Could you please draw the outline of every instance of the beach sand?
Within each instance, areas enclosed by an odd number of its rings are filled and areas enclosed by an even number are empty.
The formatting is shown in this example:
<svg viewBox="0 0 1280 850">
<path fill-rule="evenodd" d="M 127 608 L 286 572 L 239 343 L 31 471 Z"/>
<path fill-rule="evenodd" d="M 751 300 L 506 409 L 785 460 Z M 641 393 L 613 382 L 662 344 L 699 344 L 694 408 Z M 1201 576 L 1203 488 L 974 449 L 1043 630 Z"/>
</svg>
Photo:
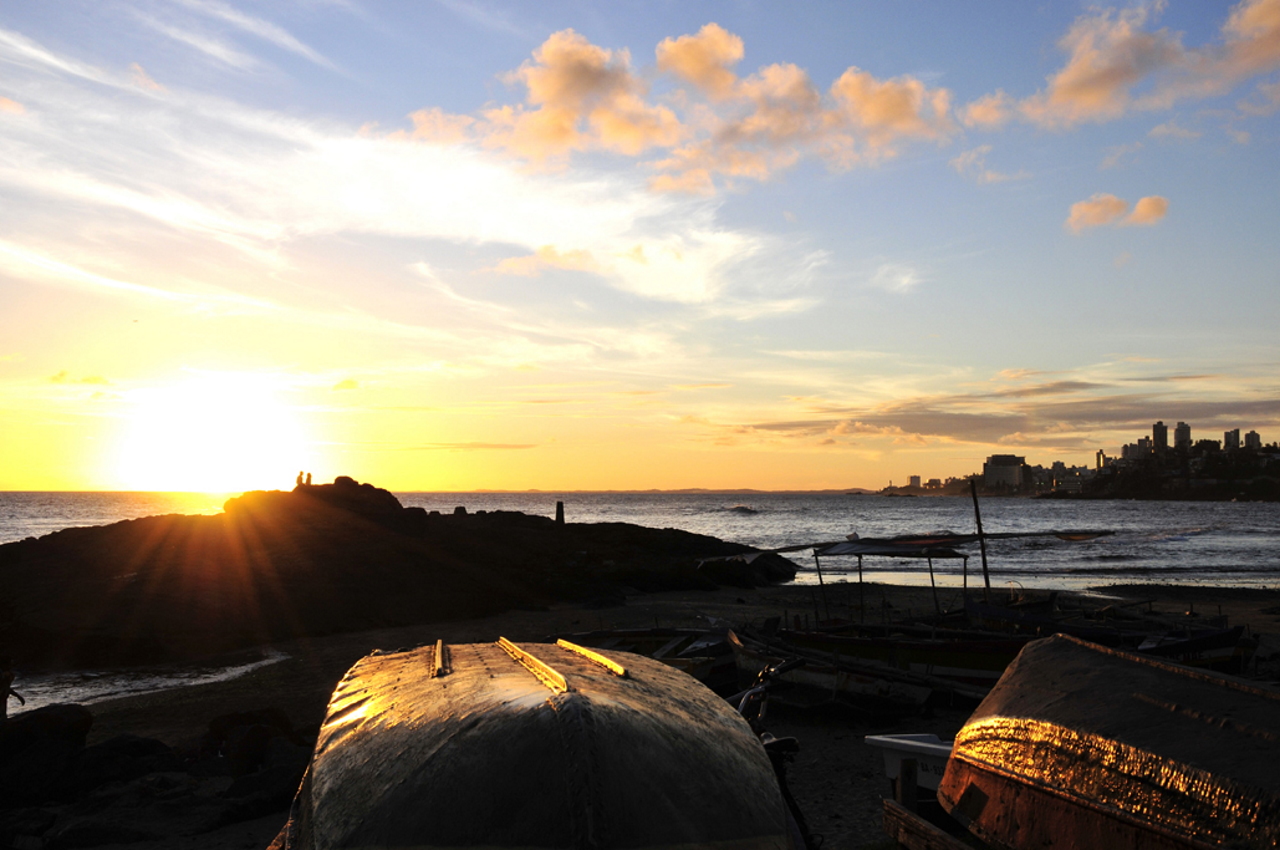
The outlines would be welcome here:
<svg viewBox="0 0 1280 850">
<path fill-rule="evenodd" d="M 516 641 L 540 640 L 549 635 L 607 628 L 705 626 L 710 622 L 757 623 L 770 616 L 847 616 L 858 609 L 859 591 L 857 584 L 837 584 L 822 591 L 816 587 L 798 586 L 646 594 L 629 596 L 625 605 L 599 609 L 563 606 L 541 611 L 517 611 L 491 617 L 326 637 L 278 645 L 290 658 L 236 680 L 102 702 L 90 706 L 96 717 L 90 744 L 124 733 L 158 738 L 174 746 L 189 743 L 203 734 L 210 719 L 222 714 L 271 706 L 281 708 L 299 729 L 314 737 L 334 684 L 356 660 L 375 649 L 392 650 L 442 640 L 451 643 L 485 642 L 504 636 Z M 796 736 L 802 748 L 790 770 L 791 787 L 814 832 L 825 836 L 826 850 L 889 846 L 880 826 L 880 797 L 887 787 L 880 754 L 862 743 L 865 735 L 922 732 L 949 738 L 965 723 L 970 709 L 944 709 L 929 716 L 874 723 L 840 707 L 799 711 L 774 705 L 767 725 L 776 736 Z M 1132 600 L 1149 600 L 1154 610 L 1228 616 L 1231 625 L 1247 624 L 1253 632 L 1268 635 L 1262 647 L 1279 650 L 1280 590 L 1144 585 L 1102 589 Z M 195 837 L 127 845 L 134 850 L 219 850 L 265 848 L 284 821 L 284 812 Z M 934 609 L 930 588 L 868 584 L 862 591 L 869 619 Z M 944 608 L 961 602 L 958 588 L 938 589 Z M 1263 663 L 1263 672 L 1275 677 L 1280 671 Z"/>
</svg>

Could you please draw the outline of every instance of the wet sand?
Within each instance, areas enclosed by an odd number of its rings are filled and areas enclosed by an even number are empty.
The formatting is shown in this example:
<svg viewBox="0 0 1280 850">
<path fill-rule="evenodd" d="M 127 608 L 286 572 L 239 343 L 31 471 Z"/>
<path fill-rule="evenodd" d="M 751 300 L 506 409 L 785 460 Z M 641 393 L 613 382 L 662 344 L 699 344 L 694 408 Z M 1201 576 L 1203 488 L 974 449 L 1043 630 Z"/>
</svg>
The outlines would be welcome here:
<svg viewBox="0 0 1280 850">
<path fill-rule="evenodd" d="M 90 744 L 124 733 L 157 738 L 176 746 L 200 737 L 210 719 L 221 714 L 269 706 L 281 708 L 299 728 L 314 736 L 333 686 L 350 665 L 373 649 L 389 650 L 443 640 L 452 643 L 491 641 L 502 635 L 516 641 L 540 640 L 548 635 L 605 628 L 757 623 L 770 616 L 815 617 L 815 611 L 843 617 L 858 610 L 858 585 L 828 586 L 825 603 L 818 588 L 800 586 L 661 593 L 631 596 L 624 605 L 598 609 L 564 606 L 542 611 L 518 611 L 485 618 L 348 634 L 278 645 L 290 658 L 235 680 L 93 704 L 95 719 Z M 824 835 L 827 850 L 889 846 L 880 828 L 880 797 L 886 786 L 880 755 L 863 744 L 865 735 L 922 732 L 949 738 L 965 723 L 969 709 L 944 709 L 933 716 L 874 723 L 838 707 L 803 712 L 772 706 L 768 725 L 775 734 L 796 736 L 802 749 L 790 771 L 792 788 L 815 833 Z M 1247 624 L 1252 632 L 1264 634 L 1263 652 L 1280 650 L 1280 590 L 1144 585 L 1100 589 L 1133 600 L 1148 600 L 1156 611 L 1228 616 L 1231 625 Z M 191 838 L 127 845 L 135 850 L 159 850 L 160 846 L 190 850 L 265 848 L 285 818 L 283 813 Z M 868 619 L 934 610 L 930 588 L 875 585 L 863 589 Z M 938 589 L 943 607 L 959 604 L 959 589 Z M 1262 673 L 1279 677 L 1278 657 L 1262 665 Z"/>
</svg>

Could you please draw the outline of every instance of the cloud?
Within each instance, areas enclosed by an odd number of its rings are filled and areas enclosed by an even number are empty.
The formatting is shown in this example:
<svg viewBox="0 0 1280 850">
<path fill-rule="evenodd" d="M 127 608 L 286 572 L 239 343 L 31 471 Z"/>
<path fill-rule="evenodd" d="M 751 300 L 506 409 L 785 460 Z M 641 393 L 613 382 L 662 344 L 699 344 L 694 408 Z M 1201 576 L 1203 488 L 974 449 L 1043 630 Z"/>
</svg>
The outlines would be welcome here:
<svg viewBox="0 0 1280 850">
<path fill-rule="evenodd" d="M 1102 122 L 1116 119 L 1135 109 L 1167 109 L 1180 99 L 1207 97 L 1222 94 L 1249 77 L 1280 68 L 1280 0 L 1244 0 L 1235 7 L 1220 31 L 1221 43 L 1192 48 L 1183 46 L 1180 35 L 1165 30 L 1151 31 L 1147 23 L 1163 8 L 1163 3 L 1151 3 L 1120 11 L 1104 9 L 1079 17 L 1058 44 L 1069 55 L 1065 67 L 1050 77 L 1046 89 L 1020 102 L 1017 108 L 1026 120 L 1045 128 L 1064 129 L 1086 122 Z"/>
<path fill-rule="evenodd" d="M 429 142 L 444 144 L 458 144 L 468 139 L 470 129 L 476 124 L 475 119 L 468 116 L 450 114 L 437 107 L 419 110 L 408 115 L 414 126 L 410 134 L 392 133 L 392 137 L 406 137 Z"/>
<path fill-rule="evenodd" d="M 665 39 L 656 48 L 657 67 L 661 71 L 671 73 L 695 86 L 715 101 L 724 100 L 734 95 L 738 77 L 731 69 L 744 57 L 744 46 L 741 38 L 728 32 L 715 23 L 707 23 L 697 34 Z"/>
<path fill-rule="evenodd" d="M 26 111 L 24 106 L 18 102 L 6 97 L 0 96 L 0 113 L 22 114 Z"/>
<path fill-rule="evenodd" d="M 163 91 L 164 87 L 152 79 L 143 68 L 140 64 L 135 62 L 129 66 L 131 73 L 131 78 L 135 85 L 142 89 L 150 91 Z"/>
<path fill-rule="evenodd" d="M 1237 104 L 1239 109 L 1245 114 L 1255 116 L 1265 116 L 1273 113 L 1280 108 L 1280 81 L 1270 83 L 1262 83 L 1255 88 L 1256 100 L 1242 100 Z"/>
<path fill-rule="evenodd" d="M 870 281 L 872 286 L 892 292 L 905 294 L 915 289 L 923 280 L 916 268 L 904 264 L 892 263 L 885 263 L 880 265 L 874 273 Z"/>
<path fill-rule="evenodd" d="M 1059 47 L 1070 55 L 1066 66 L 1050 78 L 1046 90 L 1022 102 L 1020 106 L 1023 115 L 1035 124 L 1051 128 L 1063 128 L 1087 121 L 1101 122 L 1121 117 L 1130 105 L 1132 89 L 1152 73 L 1177 64 L 1183 56 L 1183 50 L 1176 36 L 1164 31 L 1153 33 L 1142 31 L 1150 11 L 1146 6 L 1120 11 L 1106 10 L 1079 18 L 1059 42 Z"/>
<path fill-rule="evenodd" d="M 950 161 L 950 165 L 962 176 L 982 184 L 996 183 L 1019 179 L 1025 179 L 1030 176 L 1026 171 L 1020 171 L 1015 174 L 1006 174 L 995 171 L 986 167 L 985 156 L 992 151 L 992 145 L 982 145 L 977 148 L 963 152 Z"/>
<path fill-rule="evenodd" d="M 1129 203 L 1111 194 L 1097 193 L 1085 201 L 1078 202 L 1072 205 L 1065 226 L 1076 233 L 1091 228 L 1113 224 L 1120 220 L 1129 209 Z"/>
<path fill-rule="evenodd" d="M 406 446 L 406 450 L 423 451 L 467 451 L 490 450 L 513 450 L 537 448 L 537 444 L 518 444 L 474 442 L 441 442 Z"/>
<path fill-rule="evenodd" d="M 355 390 L 359 388 L 359 384 L 357 380 L 349 378 L 338 381 L 332 386 L 332 390 L 337 391 Z"/>
<path fill-rule="evenodd" d="M 263 19 L 248 15 L 218 0 L 177 0 L 183 5 L 193 10 L 226 22 L 243 31 L 258 37 L 276 46 L 303 57 L 316 64 L 331 69 L 337 68 L 332 62 L 279 26 Z"/>
<path fill-rule="evenodd" d="M 524 276 L 535 276 L 545 269 L 552 268 L 580 271 L 595 271 L 600 268 L 589 251 L 581 250 L 558 251 L 554 246 L 546 245 L 539 248 L 535 254 L 501 260 L 493 270 L 501 274 L 508 274 Z"/>
<path fill-rule="evenodd" d="M 982 97 L 965 105 L 960 111 L 960 120 L 967 127 L 982 129 L 997 129 L 1005 125 L 1013 116 L 1014 105 L 1012 100 L 1005 92 L 999 91 Z"/>
<path fill-rule="evenodd" d="M 104 385 L 110 385 L 111 382 L 104 377 L 100 376 L 87 376 L 79 378 L 72 378 L 68 371 L 61 370 L 49 378 L 50 383 L 61 384 L 72 383 L 77 384 L 103 386 Z"/>
<path fill-rule="evenodd" d="M 1151 138 L 1168 139 L 1173 138 L 1187 140 L 1199 138 L 1202 134 L 1198 132 L 1182 127 L 1176 123 L 1177 122 L 1172 120 L 1156 126 L 1151 129 L 1148 134 Z"/>
<path fill-rule="evenodd" d="M 1164 218 L 1168 210 L 1169 203 L 1166 198 L 1159 196 L 1149 196 L 1140 199 L 1135 205 L 1133 211 L 1124 221 L 1125 225 L 1149 226 L 1157 223 Z"/>
<path fill-rule="evenodd" d="M 507 149 L 540 163 L 576 150 L 604 149 L 634 156 L 655 145 L 671 146 L 684 134 L 680 122 L 668 107 L 648 105 L 644 100 L 645 87 L 641 79 L 631 71 L 629 54 L 626 50 L 612 51 L 591 44 L 582 36 L 571 29 L 555 33 L 534 52 L 534 58 L 507 76 L 509 82 L 522 84 L 527 88 L 526 105 L 495 108 L 483 113 L 488 123 L 485 144 Z"/>
<path fill-rule="evenodd" d="M 1157 223 L 1167 215 L 1169 203 L 1166 198 L 1159 196 L 1148 196 L 1140 199 L 1129 213 L 1129 202 L 1110 194 L 1098 193 L 1087 200 L 1073 204 L 1065 226 L 1077 234 L 1086 229 L 1104 226 L 1149 226 Z"/>
<path fill-rule="evenodd" d="M 163 22 L 134 9 L 133 14 L 146 25 L 175 41 L 196 49 L 207 56 L 233 68 L 246 71 L 258 68 L 262 64 L 256 58 L 207 33 L 197 32 Z"/>
<path fill-rule="evenodd" d="M 1122 164 L 1122 160 L 1130 154 L 1135 153 L 1143 148 L 1142 142 L 1134 142 L 1132 143 L 1119 145 L 1108 148 L 1106 155 L 1099 167 L 1103 170 L 1118 167 Z"/>
<path fill-rule="evenodd" d="M 920 80 L 907 76 L 881 81 L 866 72 L 851 66 L 833 84 L 831 92 L 837 103 L 837 114 L 846 118 L 859 130 L 868 148 L 874 153 L 893 156 L 896 143 L 905 138 L 941 140 L 955 130 L 949 115 L 950 93 L 945 89 L 930 89 Z"/>
</svg>

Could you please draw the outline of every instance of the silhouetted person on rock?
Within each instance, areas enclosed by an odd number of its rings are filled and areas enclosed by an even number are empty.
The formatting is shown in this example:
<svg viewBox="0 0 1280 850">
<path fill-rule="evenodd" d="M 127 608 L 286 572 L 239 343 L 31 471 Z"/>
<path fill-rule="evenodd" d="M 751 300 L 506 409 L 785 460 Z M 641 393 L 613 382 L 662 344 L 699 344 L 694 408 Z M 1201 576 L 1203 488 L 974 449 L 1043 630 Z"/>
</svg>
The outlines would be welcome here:
<svg viewBox="0 0 1280 850">
<path fill-rule="evenodd" d="M 312 482 L 312 475 L 308 472 L 305 478 L 305 486 L 311 486 Z"/>
<path fill-rule="evenodd" d="M 7 721 L 7 704 L 10 696 L 16 697 L 23 706 L 25 706 L 25 699 L 11 687 L 16 675 L 12 669 L 12 659 L 5 658 L 0 660 L 0 693 L 4 697 L 0 702 L 0 723 Z"/>
<path fill-rule="evenodd" d="M 304 473 L 300 470 L 296 479 L 296 486 L 302 486 L 304 482 Z"/>
</svg>

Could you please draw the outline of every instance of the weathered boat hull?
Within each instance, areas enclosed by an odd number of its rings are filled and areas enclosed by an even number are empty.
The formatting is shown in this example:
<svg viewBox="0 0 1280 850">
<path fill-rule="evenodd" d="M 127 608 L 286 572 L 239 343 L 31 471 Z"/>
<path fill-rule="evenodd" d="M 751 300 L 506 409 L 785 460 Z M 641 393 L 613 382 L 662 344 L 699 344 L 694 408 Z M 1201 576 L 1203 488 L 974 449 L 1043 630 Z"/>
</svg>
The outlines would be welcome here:
<svg viewBox="0 0 1280 850">
<path fill-rule="evenodd" d="M 367 656 L 355 665 L 335 689 L 310 767 L 295 804 L 295 814 L 280 846 L 293 850 L 373 850 L 377 848 L 656 848 L 699 846 L 737 850 L 785 850 L 788 846 L 786 809 L 766 752 L 746 724 L 726 703 L 690 677 L 656 661 L 622 652 L 583 653 L 559 644 L 470 644 Z"/>
<path fill-rule="evenodd" d="M 1119 847 L 1134 848 L 1276 847 L 1280 835 L 1280 692 L 1059 635 L 1029 644 L 957 736 L 938 795 L 945 809 L 986 842 L 1012 850 L 1031 848 Z"/>
</svg>

